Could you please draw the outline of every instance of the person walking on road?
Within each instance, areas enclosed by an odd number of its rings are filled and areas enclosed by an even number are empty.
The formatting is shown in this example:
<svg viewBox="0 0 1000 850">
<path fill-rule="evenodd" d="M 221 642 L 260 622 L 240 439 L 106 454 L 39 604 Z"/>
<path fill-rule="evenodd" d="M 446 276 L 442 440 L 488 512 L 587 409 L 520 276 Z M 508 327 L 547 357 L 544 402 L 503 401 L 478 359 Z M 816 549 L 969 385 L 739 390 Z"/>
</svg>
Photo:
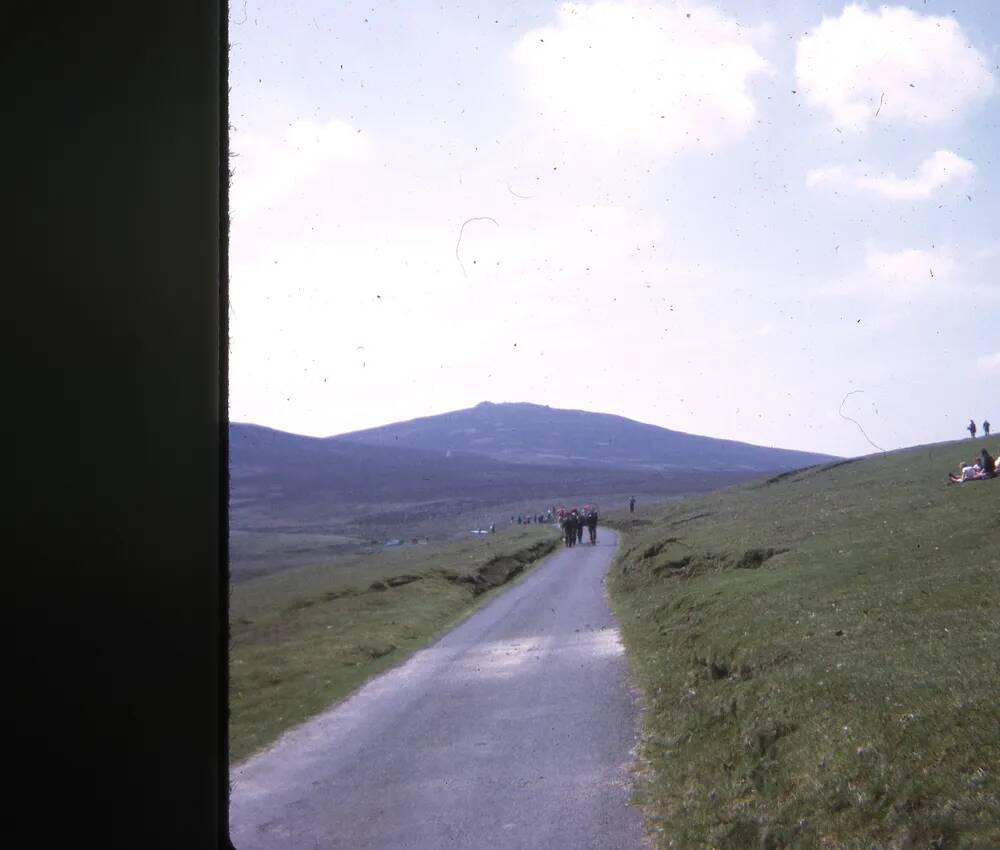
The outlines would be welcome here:
<svg viewBox="0 0 1000 850">
<path fill-rule="evenodd" d="M 592 508 L 587 517 L 587 524 L 589 535 L 589 540 L 591 545 L 596 545 L 597 539 L 596 535 L 598 518 L 597 508 Z"/>
<path fill-rule="evenodd" d="M 561 519 L 562 526 L 564 534 L 564 541 L 566 546 L 570 547 L 574 545 L 576 540 L 575 513 L 566 513 Z"/>
<path fill-rule="evenodd" d="M 970 419 L 967 429 L 970 433 L 971 437 L 975 439 L 977 427 L 974 421 Z"/>
</svg>

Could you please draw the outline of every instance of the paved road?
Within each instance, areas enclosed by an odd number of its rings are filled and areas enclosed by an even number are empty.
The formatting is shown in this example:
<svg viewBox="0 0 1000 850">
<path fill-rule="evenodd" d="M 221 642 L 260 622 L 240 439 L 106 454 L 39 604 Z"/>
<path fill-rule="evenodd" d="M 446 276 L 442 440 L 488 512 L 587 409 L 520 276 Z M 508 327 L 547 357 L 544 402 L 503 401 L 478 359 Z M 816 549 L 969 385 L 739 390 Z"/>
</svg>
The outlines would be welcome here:
<svg viewBox="0 0 1000 850">
<path fill-rule="evenodd" d="M 516 850 L 620 850 L 643 847 L 641 820 L 628 803 L 628 768 L 635 740 L 636 706 L 626 684 L 626 664 L 601 583 L 618 544 L 614 532 L 601 528 L 598 545 L 559 550 L 521 582 L 496 598 L 430 647 L 369 683 L 340 705 L 284 736 L 274 747 L 231 770 L 231 839 L 238 850 L 261 848 L 337 848 L 389 850 Z"/>
</svg>

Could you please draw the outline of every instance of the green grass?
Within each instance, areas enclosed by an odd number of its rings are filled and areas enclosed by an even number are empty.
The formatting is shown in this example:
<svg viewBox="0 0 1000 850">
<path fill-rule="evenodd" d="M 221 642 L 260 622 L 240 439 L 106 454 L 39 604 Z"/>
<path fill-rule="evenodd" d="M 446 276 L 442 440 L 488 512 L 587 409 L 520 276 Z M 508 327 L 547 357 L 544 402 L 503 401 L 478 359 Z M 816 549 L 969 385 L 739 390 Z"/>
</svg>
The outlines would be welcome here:
<svg viewBox="0 0 1000 850">
<path fill-rule="evenodd" d="M 236 762 L 268 746 L 282 733 L 342 699 L 374 675 L 406 658 L 484 602 L 490 593 L 556 547 L 559 533 L 547 526 L 518 526 L 487 536 L 444 545 L 403 547 L 367 556 L 346 557 L 332 564 L 296 568 L 233 585 L 230 596 L 230 762 Z"/>
<path fill-rule="evenodd" d="M 643 739 L 636 796 L 662 848 L 998 848 L 1000 840 L 1000 480 L 948 486 L 945 476 L 985 444 L 966 440 L 817 468 L 609 519 L 626 533 L 608 584 L 635 680 L 643 694 Z"/>
</svg>

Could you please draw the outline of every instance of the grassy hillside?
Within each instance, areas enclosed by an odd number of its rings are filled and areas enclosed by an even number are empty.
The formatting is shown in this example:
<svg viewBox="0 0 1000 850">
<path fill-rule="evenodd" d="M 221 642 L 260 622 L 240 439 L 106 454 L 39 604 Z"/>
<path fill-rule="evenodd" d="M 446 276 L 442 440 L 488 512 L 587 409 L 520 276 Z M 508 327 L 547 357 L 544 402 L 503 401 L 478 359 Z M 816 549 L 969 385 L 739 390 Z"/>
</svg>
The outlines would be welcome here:
<svg viewBox="0 0 1000 850">
<path fill-rule="evenodd" d="M 616 519 L 627 532 L 608 583 L 637 683 L 644 693 L 643 769 L 636 795 L 655 827 L 660 848 L 998 848 L 1000 840 L 1000 479 L 949 486 L 946 475 L 985 444 L 968 440 L 822 466 L 737 487 Z"/>
<path fill-rule="evenodd" d="M 493 589 L 505 584 L 556 547 L 559 532 L 548 526 L 522 526 L 451 545 L 417 546 L 339 560 L 332 564 L 291 569 L 234 585 L 230 597 L 230 757 L 233 763 L 271 744 L 280 734 L 342 698 L 371 677 L 420 648 L 475 608 Z"/>
</svg>

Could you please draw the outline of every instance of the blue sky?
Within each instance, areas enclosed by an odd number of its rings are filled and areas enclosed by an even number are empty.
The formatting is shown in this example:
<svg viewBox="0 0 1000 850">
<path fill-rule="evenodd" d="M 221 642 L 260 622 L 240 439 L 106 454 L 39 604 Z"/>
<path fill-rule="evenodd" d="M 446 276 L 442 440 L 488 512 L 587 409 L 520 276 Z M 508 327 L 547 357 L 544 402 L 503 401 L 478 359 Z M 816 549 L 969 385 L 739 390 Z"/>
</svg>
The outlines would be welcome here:
<svg viewBox="0 0 1000 850">
<path fill-rule="evenodd" d="M 231 8 L 231 418 L 304 434 L 328 435 L 474 405 L 480 401 L 522 401 L 614 413 L 672 429 L 762 444 L 850 455 L 963 436 L 968 418 L 1000 420 L 1000 197 L 1000 126 L 1000 28 L 990 2 L 867 4 L 779 2 L 435 3 L 248 3 Z"/>
</svg>

